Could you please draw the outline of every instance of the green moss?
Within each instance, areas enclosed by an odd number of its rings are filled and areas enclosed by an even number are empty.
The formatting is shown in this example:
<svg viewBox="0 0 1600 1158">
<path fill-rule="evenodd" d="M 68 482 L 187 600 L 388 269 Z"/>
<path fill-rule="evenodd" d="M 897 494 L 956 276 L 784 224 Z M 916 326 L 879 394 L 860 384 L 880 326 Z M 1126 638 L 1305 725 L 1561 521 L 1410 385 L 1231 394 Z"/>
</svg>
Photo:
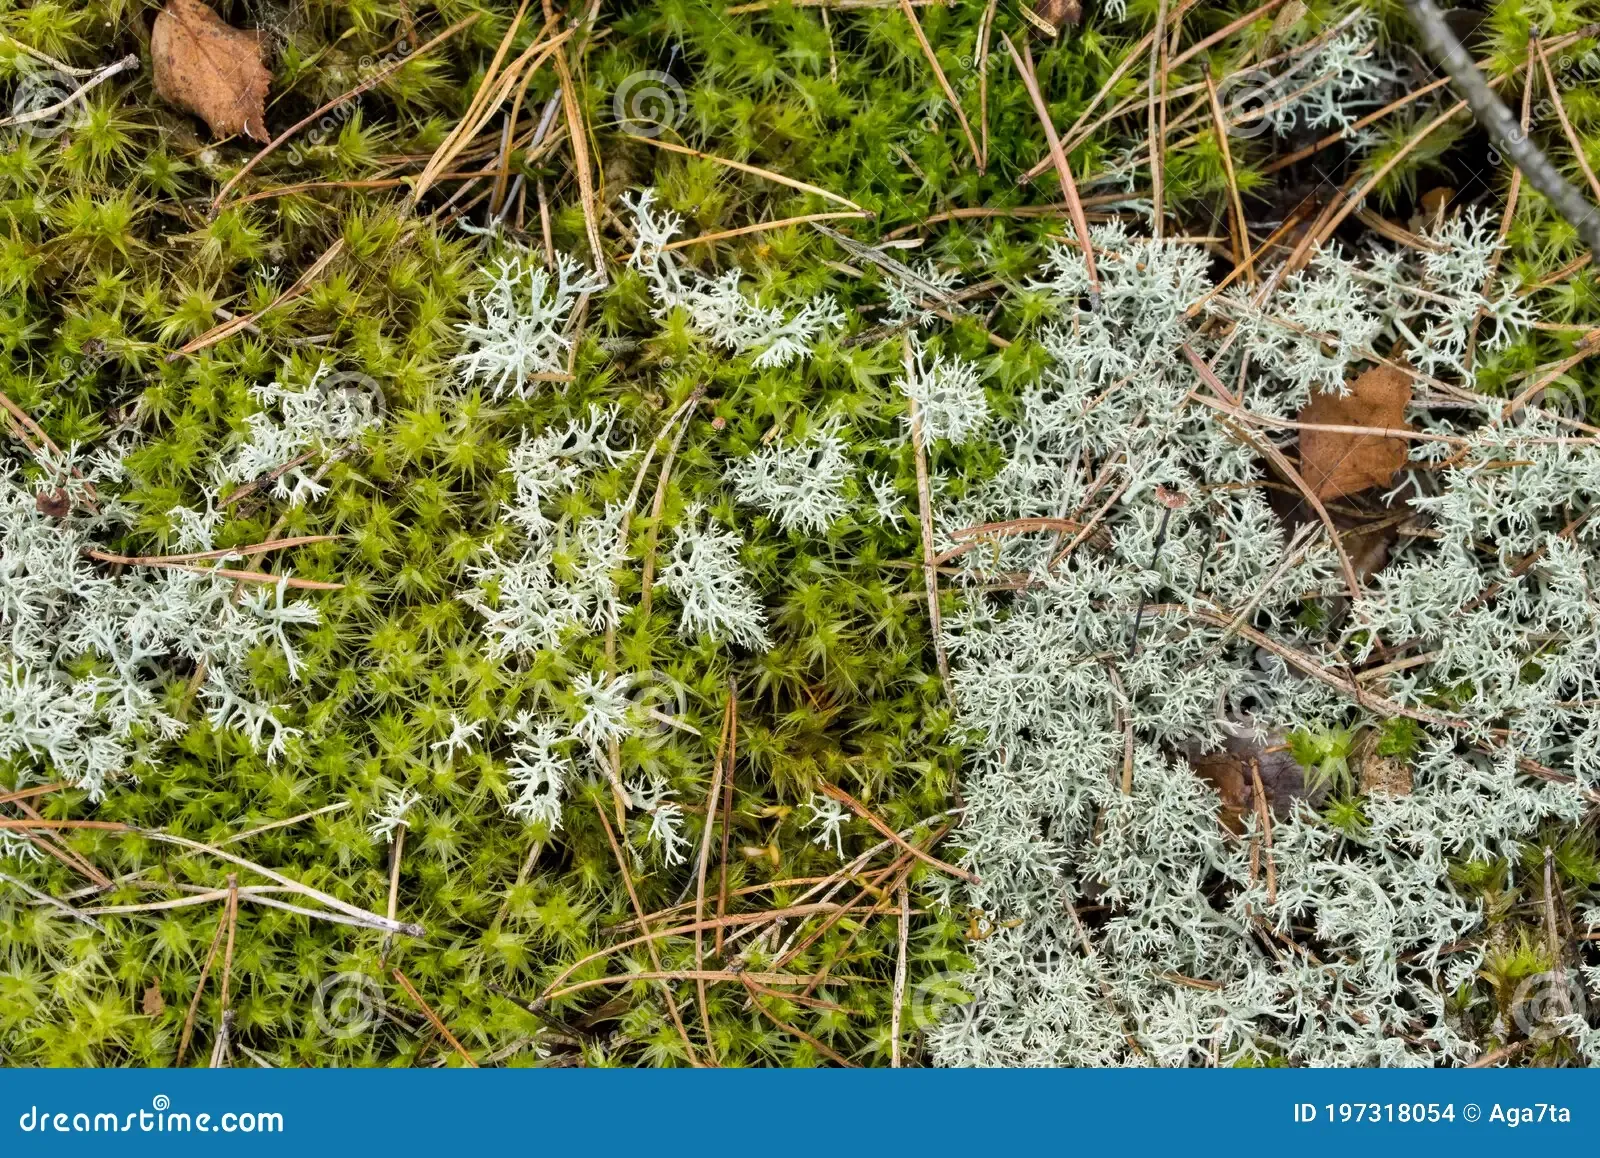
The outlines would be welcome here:
<svg viewBox="0 0 1600 1158">
<path fill-rule="evenodd" d="M 714 351 L 675 315 L 656 324 L 615 223 L 602 232 L 616 289 L 590 306 L 571 387 L 525 402 L 496 402 L 453 385 L 454 329 L 483 278 L 483 246 L 439 211 L 460 180 L 444 181 L 413 215 L 401 189 L 354 185 L 413 173 L 464 113 L 516 6 L 476 1 L 423 5 L 292 4 L 275 27 L 270 125 L 274 133 L 355 86 L 377 62 L 472 13 L 472 28 L 401 67 L 316 142 L 304 133 L 257 164 L 219 214 L 208 206 L 259 145 L 211 139 L 204 125 L 154 98 L 148 66 L 98 89 L 64 134 L 7 136 L 0 158 L 0 388 L 59 442 L 97 443 L 126 425 L 142 442 L 128 460 L 135 531 L 111 549 L 144 555 L 172 549 L 171 506 L 203 504 L 213 449 L 243 429 L 252 387 L 283 373 L 303 382 L 323 360 L 381 383 L 388 420 L 357 452 L 328 466 L 325 497 L 293 511 L 259 494 L 230 507 L 217 542 L 250 545 L 272 532 L 339 536 L 281 560 L 298 575 L 345 585 L 311 598 L 323 622 L 301 638 L 299 683 L 275 648 L 253 658 L 252 680 L 302 734 L 277 766 L 192 710 L 188 671 L 172 671 L 169 700 L 189 731 L 146 752 L 98 807 L 69 790 L 38 802 L 46 817 L 118 820 L 214 844 L 300 813 L 319 813 L 228 847 L 351 903 L 382 912 L 389 896 L 387 850 L 366 833 L 367 815 L 400 786 L 422 794 L 401 859 L 397 912 L 428 927 L 425 941 L 394 940 L 246 902 L 240 912 L 234 968 L 235 1041 L 277 1064 L 455 1064 L 385 971 L 398 965 L 474 1054 L 505 1052 L 543 1025 L 501 992 L 534 998 L 566 964 L 622 938 L 635 913 L 604 829 L 609 789 L 581 787 L 557 832 L 508 819 L 503 721 L 530 704 L 556 705 L 573 671 L 659 672 L 684 689 L 683 724 L 623 744 L 624 774 L 663 776 L 690 813 L 686 837 L 699 843 L 725 696 L 738 682 L 739 728 L 727 885 L 736 915 L 789 904 L 839 861 L 811 841 L 796 807 L 821 780 L 848 788 L 898 831 L 944 813 L 956 801 L 963 745 L 934 665 L 921 596 L 917 529 L 851 522 L 808 542 L 728 504 L 720 476 L 723 461 L 829 412 L 848 416 L 863 465 L 915 495 L 911 450 L 896 440 L 898 339 L 828 343 L 804 366 L 757 372 Z M 742 15 L 702 0 L 632 4 L 574 50 L 604 198 L 648 184 L 700 234 L 835 207 L 810 194 L 631 140 L 617 132 L 612 93 L 640 69 L 670 72 L 685 115 L 664 138 L 849 196 L 876 216 L 857 236 L 885 235 L 961 206 L 1003 209 L 1056 198 L 1053 174 L 1018 185 L 1044 148 L 1036 116 L 996 37 L 987 92 L 990 167 L 980 174 L 901 12 L 832 12 L 784 4 Z M 775 648 L 757 657 L 679 638 L 659 595 L 646 615 L 636 567 L 618 577 L 628 613 L 610 651 L 595 641 L 513 665 L 490 658 L 474 615 L 456 599 L 485 546 L 503 546 L 506 456 L 521 434 L 614 403 L 641 444 L 697 386 L 707 397 L 680 448 L 660 518 L 633 521 L 633 557 L 699 501 L 746 534 L 745 562 L 766 597 Z M 221 912 L 216 904 L 101 917 L 101 933 L 0 893 L 0 1053 L 14 1064 L 170 1064 Z M 866 1065 L 886 1061 L 897 922 L 858 914 L 837 921 L 782 966 L 799 977 L 830 969 L 813 1005 L 712 984 L 706 1001 L 715 1054 L 724 1065 L 813 1065 L 827 1058 L 775 1019 Z M 938 264 L 987 269 L 1017 291 L 947 333 L 946 347 L 988 362 L 993 407 L 1004 412 L 1042 354 L 1026 337 L 1045 309 L 1021 284 L 1060 220 L 1001 217 L 915 229 Z M 151 2 L 0 3 L 0 83 L 36 66 L 16 44 L 89 68 L 144 48 Z M 585 990 L 550 1007 L 571 1033 L 557 1052 L 591 1065 L 684 1064 L 688 1059 L 656 985 L 641 982 Z M 865 313 L 851 332 L 871 331 L 882 287 L 829 264 L 847 256 L 804 227 L 691 245 L 687 256 L 707 271 L 739 263 L 773 299 L 830 291 Z M 116 883 L 91 903 L 125 906 L 223 884 L 225 865 L 130 835 L 78 831 L 61 840 Z M 1033 51 L 1056 124 L 1072 124 L 1155 15 L 1146 2 L 1122 25 L 1099 21 Z M 1226 230 L 1228 185 L 1208 119 L 1166 154 L 1170 210 L 1201 232 Z M 545 188 L 556 246 L 586 256 L 584 217 L 565 147 L 511 162 L 522 186 L 520 242 L 542 244 L 537 188 Z M 970 927 L 935 906 L 930 870 L 915 870 L 912 982 L 959 967 Z M 927 33 L 976 127 L 978 4 L 919 9 Z M 1574 257 L 1577 242 L 1524 188 L 1509 265 L 1529 280 Z M 1465 125 L 1450 125 L 1408 156 L 1378 187 L 1386 211 L 1408 206 L 1467 142 Z M 395 1016 L 349 1036 L 317 1021 L 320 988 L 343 973 L 365 976 Z M 1347 10 L 1330 2 L 1283 30 L 1266 17 L 1216 47 L 1211 67 L 1226 76 L 1268 44 L 1303 36 Z M 1143 142 L 1143 114 L 1108 123 L 1072 149 L 1084 185 Z M 1239 189 L 1257 217 L 1271 194 L 1271 137 L 1231 142 Z M 692 893 L 692 867 L 629 866 L 644 910 L 668 911 Z M 1542 293 L 1550 317 L 1585 325 L 1600 321 L 1589 276 Z M 1330 778 L 1343 769 L 1349 736 L 1296 734 L 1295 756 Z M 1501 378 L 1549 360 L 1565 340 L 1544 332 L 1488 361 Z M 1492 17 L 1499 72 L 1521 60 L 1527 22 L 1506 2 Z M 452 716 L 485 722 L 486 748 L 450 762 L 434 751 Z M 632 464 L 593 479 L 571 499 L 576 514 L 626 495 Z M 1563 837 L 1555 859 L 1568 886 L 1595 884 L 1593 850 Z M 950 455 L 952 491 L 999 468 L 991 448 Z M 1496 991 L 1545 962 L 1521 940 L 1492 966 Z M 202 997 L 190 1062 L 205 1058 L 220 1015 L 215 976 Z M 57 897 L 87 885 L 69 864 L 46 858 L 29 876 Z M 174 358 L 224 318 L 269 308 L 248 331 Z M 1185 22 L 1191 42 L 1246 10 L 1234 3 L 1200 6 Z M 1424 114 L 1386 124 L 1367 171 L 1393 156 Z M 1538 7 L 1541 28 L 1561 32 L 1591 17 L 1577 4 Z M 303 295 L 272 305 L 336 241 L 344 247 Z M 539 116 L 557 83 L 547 67 L 528 86 L 523 117 Z M 493 161 L 499 120 L 455 167 L 470 172 Z M 663 969 L 693 968 L 691 939 L 660 941 Z M 1353 797 L 1330 805 L 1327 822 L 1356 835 L 1361 807 Z M 690 984 L 674 993 L 698 1049 L 703 1038 Z M 642 945 L 612 958 L 611 972 L 654 968 Z M 1416 739 L 1397 721 L 1379 751 L 1408 756 Z M 844 829 L 852 853 L 880 839 L 859 819 Z M 219 10 L 236 25 L 259 23 L 257 9 L 233 2 Z M 1113 89 L 1114 100 L 1143 93 L 1138 67 Z M 480 183 L 455 206 L 481 225 Z M 1569 106 L 1584 127 L 1598 106 L 1587 94 Z M 777 967 L 769 945 L 751 952 L 751 969 Z M 1021 20 L 1002 12 L 999 28 L 1022 37 Z M 141 1011 L 152 982 L 165 1010 Z M 0 767 L 0 787 L 33 769 Z"/>
</svg>

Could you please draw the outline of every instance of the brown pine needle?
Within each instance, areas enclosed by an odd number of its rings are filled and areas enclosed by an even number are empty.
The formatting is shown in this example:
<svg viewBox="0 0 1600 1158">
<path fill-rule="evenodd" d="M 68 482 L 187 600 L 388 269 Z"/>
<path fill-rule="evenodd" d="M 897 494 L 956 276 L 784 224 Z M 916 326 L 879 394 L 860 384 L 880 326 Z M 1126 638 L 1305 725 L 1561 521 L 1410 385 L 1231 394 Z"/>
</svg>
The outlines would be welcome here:
<svg viewBox="0 0 1600 1158">
<path fill-rule="evenodd" d="M 0 794 L 0 804 L 12 803 L 21 800 L 29 799 L 59 791 L 67 787 L 66 782 L 55 782 L 55 783 L 16 790 L 8 793 Z"/>
<path fill-rule="evenodd" d="M 1050 152 L 1067 205 L 1073 229 L 1083 251 L 1089 285 L 1088 299 L 1091 312 L 1098 309 L 1100 300 L 1100 285 L 1086 218 L 1070 167 L 1055 130 L 1036 78 L 1030 52 L 1025 41 L 1023 53 L 1019 53 L 1007 35 L 1002 32 L 1001 37 L 1019 72 L 1045 132 Z"/>
<path fill-rule="evenodd" d="M 797 190 L 817 195 L 869 217 L 874 215 L 855 202 L 824 189 L 763 168 L 724 158 L 695 149 L 652 138 L 630 134 L 622 134 L 628 139 L 667 151 L 707 160 L 719 165 L 764 178 Z"/>
<path fill-rule="evenodd" d="M 730 239 L 736 237 L 798 225 L 835 220 L 870 218 L 871 214 L 864 211 L 839 211 L 804 215 L 764 222 L 673 241 L 662 247 L 663 252 Z"/>
<path fill-rule="evenodd" d="M 909 23 L 923 53 L 934 72 L 936 79 L 948 102 L 954 111 L 978 169 L 981 174 L 985 167 L 984 158 L 964 111 L 923 29 L 910 0 L 899 0 L 901 9 Z"/>
<path fill-rule="evenodd" d="M 980 172 L 986 171 L 989 153 L 988 82 L 988 61 L 994 21 L 999 0 L 989 0 L 984 12 L 980 19 L 975 56 L 975 66 L 979 79 L 979 99 L 980 109 L 981 155 Z"/>
<path fill-rule="evenodd" d="M 695 909 L 695 923 L 699 927 L 704 917 L 706 874 L 717 812 L 716 806 L 724 770 L 725 750 L 730 741 L 735 690 L 731 684 L 723 718 L 722 733 L 714 759 L 713 775 L 706 800 L 704 824 L 696 872 Z M 709 1013 L 705 980 L 697 980 L 696 985 L 699 1009 L 706 1041 L 706 1048 L 714 1065 L 716 1058 L 714 1039 Z M 695 932 L 695 969 L 700 972 L 705 968 L 703 929 L 697 928 Z"/>
<path fill-rule="evenodd" d="M 738 729 L 738 709 L 737 684 L 730 684 L 731 721 L 724 779 L 723 817 L 717 912 L 718 921 L 725 916 L 729 894 L 728 885 L 729 850 L 733 816 L 734 776 L 736 761 Z M 720 957 L 723 951 L 724 935 L 723 927 L 719 923 L 715 932 L 715 953 Z"/>
<path fill-rule="evenodd" d="M 202 575 L 272 585 L 283 585 L 289 588 L 311 590 L 341 590 L 344 584 L 230 568 L 211 568 L 154 557 L 135 559 L 93 549 L 82 552 L 86 557 L 102 562 L 124 565 L 134 564 L 161 567 Z"/>
<path fill-rule="evenodd" d="M 881 834 L 905 851 L 940 871 L 974 884 L 982 883 L 977 875 L 945 862 L 907 841 L 848 792 L 826 781 L 818 781 L 820 791 L 844 804 L 868 822 Z"/>
<path fill-rule="evenodd" d="M 323 542 L 334 541 L 339 536 L 329 535 L 306 535 L 262 542 L 244 546 L 183 554 L 159 556 L 125 556 L 97 550 L 85 551 L 86 556 L 100 561 L 125 565 L 173 565 L 205 560 L 225 559 L 254 553 L 258 555 L 270 551 Z"/>
<path fill-rule="evenodd" d="M 1160 240 L 1163 232 L 1164 208 L 1164 155 L 1166 136 L 1166 71 L 1167 39 L 1164 33 L 1167 22 L 1167 0 L 1159 0 L 1157 18 L 1150 37 L 1151 47 L 1148 83 L 1148 150 L 1151 173 L 1153 214 L 1152 233 L 1155 240 Z M 1157 102 L 1158 86 L 1161 99 Z"/>
<path fill-rule="evenodd" d="M 1250 285 L 1257 283 L 1251 258 L 1249 233 L 1230 150 L 1228 128 L 1215 83 L 1209 68 L 1205 68 L 1203 75 L 1230 194 L 1230 204 L 1234 221 L 1232 233 L 1235 267 L 1243 266 Z"/>
<path fill-rule="evenodd" d="M 1294 467 L 1269 439 L 1257 439 L 1240 425 L 1235 425 L 1234 429 L 1248 444 L 1268 458 L 1301 494 L 1317 514 L 1338 557 L 1351 599 L 1358 599 L 1361 592 L 1360 582 L 1351 560 L 1343 544 L 1339 531 L 1322 503 Z M 1186 342 L 1180 348 L 1198 374 L 1225 403 L 1232 405 L 1228 392 L 1205 361 Z"/>
<path fill-rule="evenodd" d="M 799 1038 L 842 1067 L 853 1068 L 860 1068 L 857 1064 L 850 1061 L 813 1036 L 788 1023 L 784 1022 L 762 1004 L 754 982 L 741 973 L 737 975 L 751 995 L 751 1004 L 778 1028 Z"/>
<path fill-rule="evenodd" d="M 174 1067 L 181 1068 L 191 1039 L 199 1005 L 217 953 L 227 926 L 226 911 L 219 918 L 214 936 L 207 954 L 198 983 L 187 1012 Z"/>
<path fill-rule="evenodd" d="M 249 172 L 286 141 L 330 110 L 346 104 L 379 84 L 406 64 L 415 60 L 475 22 L 482 13 L 473 13 L 449 27 L 408 55 L 402 54 L 349 91 L 329 101 L 276 137 L 246 163 L 219 191 L 212 204 L 212 213 L 218 212 L 229 194 Z"/>
<path fill-rule="evenodd" d="M 325 807 L 309 811 L 281 820 L 270 822 L 219 841 L 217 847 L 221 847 L 244 840 L 264 832 L 292 825 L 311 818 L 343 810 L 351 806 L 349 801 L 342 801 Z"/>
<path fill-rule="evenodd" d="M 1530 43 L 1530 51 L 1534 52 L 1545 80 L 1548 92 L 1564 134 L 1571 146 L 1578 164 L 1597 200 L 1600 200 L 1600 183 L 1588 161 L 1583 143 L 1576 132 L 1566 111 L 1557 82 L 1550 68 L 1545 47 L 1536 39 Z M 1514 167 L 1514 171 L 1520 176 L 1521 169 Z"/>
<path fill-rule="evenodd" d="M 1276 874 L 1273 852 L 1273 841 L 1271 815 L 1266 793 L 1260 773 L 1259 759 L 1251 758 L 1252 783 L 1258 820 L 1261 826 L 1265 854 L 1267 898 L 1269 904 L 1275 904 L 1277 897 Z"/>
<path fill-rule="evenodd" d="M 574 167 L 577 177 L 587 236 L 595 269 L 603 281 L 609 281 L 599 230 L 599 210 L 591 170 L 588 131 L 565 50 L 561 49 L 554 58 L 561 86 L 561 97 L 571 143 Z"/>
<path fill-rule="evenodd" d="M 412 1001 L 425 1015 L 437 1033 L 440 1034 L 470 1068 L 478 1068 L 477 1063 L 454 1035 L 450 1031 L 439 1016 L 423 998 L 399 967 L 391 969 L 391 974 L 401 986 Z"/>
<path fill-rule="evenodd" d="M 621 847 L 602 806 L 596 801 L 597 812 L 636 916 L 646 930 L 645 940 L 655 970 L 659 973 L 663 968 L 655 938 L 644 924 L 645 911 L 636 890 Z M 662 984 L 663 996 L 670 1018 L 684 1045 L 688 1062 L 697 1069 L 704 1065 L 697 1056 L 669 984 L 663 979 Z M 557 977 L 557 982 L 576 969 L 574 965 Z M 552 996 L 547 989 L 546 1000 Z"/>
<path fill-rule="evenodd" d="M 256 314 L 238 316 L 208 331 L 167 356 L 166 362 L 174 362 L 184 356 L 193 354 L 251 326 L 264 316 L 305 293 L 326 268 L 343 250 L 345 239 L 341 236 L 298 277 L 296 281 Z"/>
</svg>

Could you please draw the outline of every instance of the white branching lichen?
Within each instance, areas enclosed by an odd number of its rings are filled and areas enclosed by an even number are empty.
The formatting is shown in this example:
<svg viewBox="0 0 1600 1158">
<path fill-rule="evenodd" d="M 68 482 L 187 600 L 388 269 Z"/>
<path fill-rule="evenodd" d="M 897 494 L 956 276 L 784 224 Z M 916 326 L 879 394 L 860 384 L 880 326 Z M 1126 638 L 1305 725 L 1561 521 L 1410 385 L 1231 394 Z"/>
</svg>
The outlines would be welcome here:
<svg viewBox="0 0 1600 1158">
<path fill-rule="evenodd" d="M 821 534 L 850 510 L 850 504 L 845 492 L 845 482 L 852 477 L 854 468 L 846 454 L 847 443 L 840 431 L 840 423 L 835 420 L 814 428 L 808 435 L 792 442 L 776 442 L 748 456 L 732 461 L 724 473 L 738 501 L 764 510 L 786 529 Z"/>
<path fill-rule="evenodd" d="M 486 293 L 470 302 L 475 318 L 457 327 L 466 348 L 455 358 L 465 382 L 482 382 L 496 399 L 505 395 L 526 399 L 541 388 L 541 383 L 565 373 L 572 340 L 564 329 L 580 296 L 601 290 L 604 281 L 564 252 L 556 255 L 554 275 L 528 253 L 512 252 L 496 259 L 494 278 Z"/>
<path fill-rule="evenodd" d="M 173 739 L 185 730 L 166 691 L 174 670 L 203 666 L 207 676 L 196 692 L 213 726 L 237 728 L 275 760 L 295 730 L 284 726 L 250 688 L 250 658 L 255 649 L 274 644 L 282 650 L 290 679 L 301 671 L 292 637 L 294 630 L 319 621 L 315 606 L 285 598 L 284 586 L 255 586 L 236 599 L 234 582 L 203 573 L 229 564 L 230 558 L 203 561 L 192 570 L 138 566 L 116 574 L 88 555 L 130 528 L 135 513 L 116 498 L 123 447 L 88 456 L 73 452 L 36 463 L 37 473 L 27 478 L 14 462 L 0 462 L 0 725 L 0 761 L 39 762 L 98 800 L 112 782 L 132 776 L 154 743 Z M 208 535 L 194 540 L 201 550 L 211 546 Z"/>
<path fill-rule="evenodd" d="M 898 381 L 901 393 L 916 405 L 925 450 L 941 438 L 958 447 L 972 438 L 989 422 L 990 414 L 981 379 L 981 370 L 977 365 L 959 357 L 945 357 L 917 348 L 907 374 Z"/>
<path fill-rule="evenodd" d="M 669 561 L 659 574 L 662 585 L 676 596 L 681 606 L 680 631 L 687 639 L 702 633 L 716 639 L 732 641 L 746 648 L 764 650 L 770 647 L 764 610 L 737 557 L 744 541 L 737 533 L 699 526 L 702 508 L 692 508 L 677 529 Z"/>
<path fill-rule="evenodd" d="M 992 934 L 972 946 L 971 1004 L 955 1009 L 931 1034 L 937 1060 L 958 1065 L 1218 1064 L 1283 1059 L 1313 1065 L 1431 1065 L 1469 1061 L 1478 1049 L 1447 1003 L 1481 966 L 1481 951 L 1440 952 L 1482 927 L 1483 913 L 1451 881 L 1455 859 L 1509 856 L 1546 821 L 1575 821 L 1600 780 L 1600 715 L 1593 658 L 1600 650 L 1600 617 L 1586 593 L 1600 577 L 1594 530 L 1563 534 L 1573 512 L 1600 502 L 1600 452 L 1541 410 L 1497 429 L 1469 406 L 1421 425 L 1462 442 L 1414 442 L 1418 467 L 1449 457 L 1446 469 L 1405 471 L 1395 491 L 1439 537 L 1403 539 L 1353 607 L 1340 613 L 1341 574 L 1320 530 L 1298 545 L 1264 500 L 1257 453 L 1187 397 L 1202 384 L 1180 349 L 1185 341 L 1236 382 L 1244 350 L 1253 359 L 1240 408 L 1269 418 L 1292 417 L 1315 389 L 1340 389 L 1373 349 L 1403 343 L 1412 366 L 1459 370 L 1464 330 L 1481 309 L 1515 326 L 1516 311 L 1480 296 L 1492 231 L 1470 216 L 1432 234 L 1445 249 L 1422 260 L 1380 254 L 1362 264 L 1328 253 L 1277 296 L 1277 309 L 1317 334 L 1300 334 L 1219 298 L 1248 328 L 1224 352 L 1187 327 L 1183 311 L 1208 290 L 1203 254 L 1099 228 L 1104 305 L 1039 335 L 1052 363 L 1024 393 L 1019 418 L 996 429 L 1007 463 L 936 513 L 941 530 L 1014 519 L 1081 520 L 1103 509 L 1097 533 L 1065 554 L 1058 529 L 1009 534 L 956 560 L 970 591 L 945 625 L 958 711 L 977 739 L 964 779 L 966 864 L 983 878 L 961 898 L 987 915 Z M 1343 831 L 1302 801 L 1273 818 L 1273 884 L 1251 863 L 1260 825 L 1248 815 L 1237 838 L 1218 825 L 1219 798 L 1186 761 L 1232 734 L 1381 723 L 1404 711 L 1423 717 L 1409 795 L 1364 794 L 1358 829 Z M 1354 698 L 1314 671 L 1347 672 L 1374 654 L 1379 638 L 1419 658 Z M 1062 250 L 1037 285 L 1069 310 L 1085 289 L 1079 255 Z M 1228 627 L 1246 609 L 1245 624 L 1280 650 L 1263 650 Z M 1086 956 L 1075 909 L 1099 907 Z M 1528 765 L 1567 769 L 1573 780 L 1529 778 Z M 1190 500 L 1174 512 L 1161 499 L 1177 490 Z M 1315 956 L 1294 938 L 1314 929 Z"/>
<path fill-rule="evenodd" d="M 821 295 L 788 315 L 780 308 L 761 305 L 743 292 L 743 272 L 735 266 L 714 279 L 680 267 L 673 253 L 665 248 L 682 226 L 681 218 L 673 212 L 656 210 L 653 189 L 623 195 L 623 203 L 632 215 L 638 242 L 628 264 L 644 274 L 658 318 L 679 307 L 686 312 L 694 329 L 723 347 L 740 354 L 753 353 L 756 368 L 781 367 L 809 356 L 817 340 L 826 332 L 844 324 L 844 316 L 830 295 Z"/>
<path fill-rule="evenodd" d="M 343 450 L 381 422 L 384 403 L 381 387 L 367 375 L 334 371 L 331 366 L 322 363 L 303 388 L 278 381 L 251 389 L 251 394 L 261 408 L 247 418 L 247 435 L 217 461 L 214 472 L 217 485 L 270 479 L 273 494 L 295 506 L 320 496 L 328 489 L 315 478 L 317 463 L 312 461 Z"/>
</svg>

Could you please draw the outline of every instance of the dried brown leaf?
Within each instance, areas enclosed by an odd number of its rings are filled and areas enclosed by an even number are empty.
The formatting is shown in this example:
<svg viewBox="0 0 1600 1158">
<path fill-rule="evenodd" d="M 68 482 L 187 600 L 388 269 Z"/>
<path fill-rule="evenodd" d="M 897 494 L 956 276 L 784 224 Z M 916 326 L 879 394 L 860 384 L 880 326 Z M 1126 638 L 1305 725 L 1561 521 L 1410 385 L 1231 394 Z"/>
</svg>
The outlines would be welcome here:
<svg viewBox="0 0 1600 1158">
<path fill-rule="evenodd" d="M 166 1007 L 157 979 L 152 979 L 151 984 L 143 991 L 141 1006 L 142 1011 L 146 1016 L 157 1017 L 162 1015 Z"/>
<path fill-rule="evenodd" d="M 1058 37 L 1064 28 L 1076 26 L 1081 22 L 1083 13 L 1080 0 L 1038 0 L 1031 6 L 1024 4 L 1020 6 L 1021 13 L 1036 29 L 1051 39 Z"/>
<path fill-rule="evenodd" d="M 1305 429 L 1300 436 L 1301 474 L 1318 499 L 1338 498 L 1374 487 L 1387 486 L 1408 458 L 1408 441 L 1397 437 Z M 1391 367 L 1378 365 L 1357 377 L 1344 397 L 1333 393 L 1316 393 L 1298 416 L 1301 423 L 1410 430 L 1404 414 L 1412 395 L 1410 375 Z"/>
<path fill-rule="evenodd" d="M 1186 754 L 1195 773 L 1217 790 L 1220 800 L 1219 820 L 1224 828 L 1237 834 L 1243 832 L 1243 819 L 1256 810 L 1252 764 L 1259 772 L 1269 807 L 1276 818 L 1285 819 L 1291 815 L 1298 801 L 1303 800 L 1315 807 L 1326 797 L 1326 785 L 1311 786 L 1307 784 L 1305 770 L 1290 753 L 1283 732 L 1268 730 L 1262 742 L 1247 736 L 1227 735 L 1222 748 L 1202 755 L 1192 751 Z M 1245 723 L 1247 718 L 1241 717 L 1235 723 Z"/>
<path fill-rule="evenodd" d="M 201 117 L 218 138 L 241 132 L 262 142 L 268 139 L 265 124 L 265 100 L 271 76 L 263 64 L 263 37 L 261 31 L 237 29 L 227 24 L 201 0 L 170 0 L 156 18 L 150 39 L 155 92 L 167 102 Z"/>
</svg>

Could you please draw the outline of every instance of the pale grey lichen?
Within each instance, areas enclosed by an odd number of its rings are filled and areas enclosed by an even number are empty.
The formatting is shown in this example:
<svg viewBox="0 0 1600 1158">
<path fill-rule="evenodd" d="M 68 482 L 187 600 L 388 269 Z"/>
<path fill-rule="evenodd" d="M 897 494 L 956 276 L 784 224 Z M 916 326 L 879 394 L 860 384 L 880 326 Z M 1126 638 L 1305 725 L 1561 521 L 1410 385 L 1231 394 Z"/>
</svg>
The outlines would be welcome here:
<svg viewBox="0 0 1600 1158">
<path fill-rule="evenodd" d="M 1446 1004 L 1482 963 L 1481 951 L 1460 947 L 1484 917 L 1449 877 L 1453 859 L 1508 856 L 1545 821 L 1575 821 L 1600 776 L 1594 658 L 1600 651 L 1600 615 L 1588 594 L 1600 574 L 1594 529 L 1562 530 L 1600 498 L 1600 452 L 1541 411 L 1510 427 L 1485 426 L 1483 409 L 1467 406 L 1418 423 L 1458 443 L 1417 443 L 1396 491 L 1431 533 L 1407 537 L 1345 615 L 1341 572 L 1322 532 L 1295 539 L 1265 501 L 1259 452 L 1189 394 L 1205 388 L 1180 348 L 1186 342 L 1231 384 L 1250 355 L 1241 409 L 1270 418 L 1293 417 L 1314 389 L 1340 389 L 1374 348 L 1404 342 L 1414 365 L 1457 372 L 1494 241 L 1483 220 L 1466 216 L 1432 233 L 1445 252 L 1362 263 L 1327 252 L 1272 300 L 1276 321 L 1236 299 L 1219 307 L 1242 325 L 1221 347 L 1183 315 L 1208 289 L 1203 253 L 1099 228 L 1103 307 L 1092 315 L 1074 312 L 1086 285 L 1078 252 L 1059 250 L 1035 287 L 1059 298 L 1062 318 L 1037 335 L 1052 363 L 1023 393 L 1017 419 L 993 430 L 1007 462 L 936 513 L 941 550 L 961 542 L 953 531 L 1019 519 L 1047 520 L 955 557 L 966 593 L 945 620 L 957 712 L 974 737 L 965 779 L 964 862 L 983 882 L 948 895 L 983 912 L 988 935 L 972 944 L 971 1003 L 954 1009 L 929 1034 L 935 1058 L 948 1065 L 1226 1064 L 1278 1057 L 1313 1065 L 1430 1065 L 1469 1061 L 1477 1049 Z M 1273 821 L 1273 888 L 1250 863 L 1259 823 L 1247 815 L 1238 836 L 1219 825 L 1219 798 L 1186 759 L 1237 733 L 1378 722 L 1404 710 L 1425 717 L 1410 795 L 1365 795 L 1360 830 L 1341 831 L 1303 802 Z M 1369 684 L 1362 700 L 1331 685 L 1374 654 L 1378 641 L 1407 644 L 1419 662 Z M 1570 779 L 1529 777 L 1526 762 L 1559 767 Z M 1511 329 L 1520 316 L 1501 301 L 1487 305 Z M 1284 315 L 1336 341 L 1283 329 Z M 1252 639 L 1228 631 L 1241 610 Z"/>
</svg>

